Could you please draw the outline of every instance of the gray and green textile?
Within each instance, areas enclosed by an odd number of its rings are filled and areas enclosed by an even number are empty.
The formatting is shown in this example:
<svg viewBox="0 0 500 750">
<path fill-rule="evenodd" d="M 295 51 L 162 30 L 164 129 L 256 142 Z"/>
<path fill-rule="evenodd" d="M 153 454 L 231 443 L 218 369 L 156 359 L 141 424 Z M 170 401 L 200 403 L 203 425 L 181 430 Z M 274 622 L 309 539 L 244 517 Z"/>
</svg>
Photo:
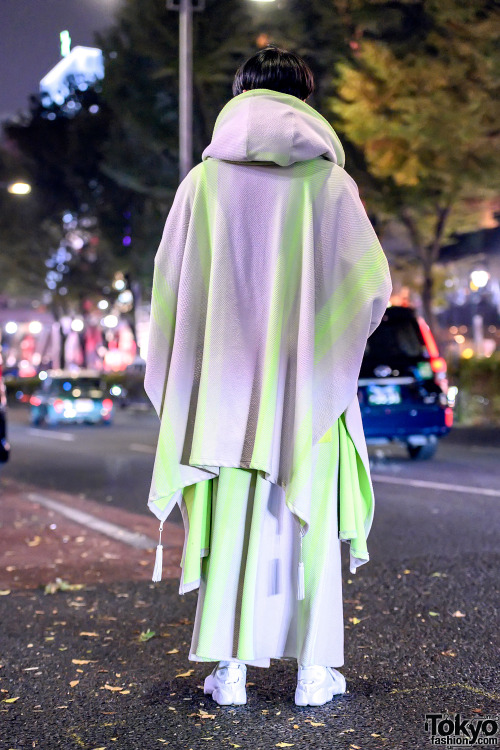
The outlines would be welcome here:
<svg viewBox="0 0 500 750">
<path fill-rule="evenodd" d="M 183 489 L 201 482 L 196 492 L 207 493 L 208 480 L 219 475 L 221 466 L 257 469 L 265 479 L 284 488 L 286 504 L 308 533 L 314 498 L 313 447 L 332 429 L 340 434 L 340 474 L 357 473 L 359 491 L 340 494 L 339 537 L 351 543 L 351 570 L 367 561 L 366 540 L 372 523 L 374 502 L 367 452 L 357 397 L 357 380 L 367 338 L 380 324 L 392 290 L 388 263 L 352 179 L 344 169 L 344 154 L 340 141 L 328 122 L 310 106 L 295 97 L 265 89 L 254 89 L 233 98 L 219 113 L 211 143 L 178 188 L 155 259 L 145 387 L 161 421 L 148 505 L 160 521 L 165 520 L 175 505 L 180 504 L 186 526 L 186 538 L 197 554 L 183 556 L 186 569 L 182 585 L 191 586 L 198 580 L 195 556 L 206 548 L 208 506 L 191 518 Z"/>
<path fill-rule="evenodd" d="M 314 501 L 311 505 L 310 528 L 303 540 L 304 599 L 296 598 L 300 547 L 297 519 L 286 506 L 284 488 L 266 480 L 260 470 L 221 466 L 219 476 L 184 489 L 187 505 L 195 523 L 190 526 L 190 537 L 196 524 L 196 516 L 210 517 L 210 551 L 201 560 L 196 542 L 185 549 L 183 580 L 197 586 L 195 578 L 199 575 L 199 588 L 189 659 L 193 661 L 214 661 L 236 659 L 252 666 L 269 667 L 271 659 L 293 658 L 302 665 L 321 665 L 339 667 L 344 664 L 344 631 L 342 589 L 341 544 L 338 535 L 337 487 L 339 480 L 339 451 L 338 430 L 331 430 L 313 448 L 313 485 Z M 204 485 L 212 485 L 208 497 Z"/>
</svg>

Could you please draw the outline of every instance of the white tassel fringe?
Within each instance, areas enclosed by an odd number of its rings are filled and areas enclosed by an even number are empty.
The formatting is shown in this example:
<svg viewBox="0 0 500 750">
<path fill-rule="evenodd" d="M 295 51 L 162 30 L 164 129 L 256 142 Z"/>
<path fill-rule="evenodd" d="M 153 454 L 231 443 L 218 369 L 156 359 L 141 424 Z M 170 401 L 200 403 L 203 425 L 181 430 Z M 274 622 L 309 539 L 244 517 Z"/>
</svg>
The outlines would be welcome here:
<svg viewBox="0 0 500 750">
<path fill-rule="evenodd" d="M 302 550 L 303 528 L 304 527 L 300 526 L 300 557 L 298 565 L 297 586 L 297 599 L 301 600 L 305 598 L 305 589 L 304 568 L 304 564 L 302 560 Z"/>
<path fill-rule="evenodd" d="M 156 555 L 152 581 L 157 582 L 161 581 L 162 576 L 163 558 L 163 546 L 161 543 L 161 534 L 163 527 L 163 521 L 162 521 L 159 528 L 160 534 L 159 539 L 159 543 L 156 548 Z"/>
<path fill-rule="evenodd" d="M 304 565 L 302 561 L 298 564 L 298 579 L 297 600 L 301 600 L 305 598 L 305 593 L 304 570 Z"/>
</svg>

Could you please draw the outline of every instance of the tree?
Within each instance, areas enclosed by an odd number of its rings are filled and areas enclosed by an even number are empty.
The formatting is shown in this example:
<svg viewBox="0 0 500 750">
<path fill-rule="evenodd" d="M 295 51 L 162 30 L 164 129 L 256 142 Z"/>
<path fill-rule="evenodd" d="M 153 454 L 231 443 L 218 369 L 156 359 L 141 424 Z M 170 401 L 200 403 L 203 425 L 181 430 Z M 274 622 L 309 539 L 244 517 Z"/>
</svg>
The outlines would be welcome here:
<svg viewBox="0 0 500 750">
<path fill-rule="evenodd" d="M 351 58 L 337 65 L 337 94 L 329 103 L 342 131 L 361 151 L 369 176 L 367 188 L 370 204 L 383 221 L 396 217 L 406 228 L 423 275 L 421 295 L 424 312 L 432 326 L 434 322 L 432 307 L 432 271 L 442 246 L 452 234 L 471 230 L 478 225 L 478 200 L 494 197 L 500 189 L 500 160 L 499 55 L 500 15 L 497 6 L 484 0 L 462 3 L 458 0 L 395 2 L 388 0 L 356 0 L 349 4 L 336 0 L 336 5 L 348 18 L 353 38 Z M 408 24 L 409 15 L 415 23 Z"/>
</svg>

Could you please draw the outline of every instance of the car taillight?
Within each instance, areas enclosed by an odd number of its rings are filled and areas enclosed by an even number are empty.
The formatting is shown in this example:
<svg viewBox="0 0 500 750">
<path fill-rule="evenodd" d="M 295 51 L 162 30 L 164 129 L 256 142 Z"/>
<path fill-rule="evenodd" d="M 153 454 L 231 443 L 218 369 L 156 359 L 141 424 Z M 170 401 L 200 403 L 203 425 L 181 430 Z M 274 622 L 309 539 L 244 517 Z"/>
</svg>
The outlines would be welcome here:
<svg viewBox="0 0 500 750">
<path fill-rule="evenodd" d="M 41 404 L 41 400 L 39 397 L 35 396 L 31 396 L 29 400 L 30 405 L 34 406 L 38 406 Z"/>
<path fill-rule="evenodd" d="M 53 403 L 53 407 L 56 412 L 61 413 L 63 412 L 64 408 L 64 403 L 62 399 L 55 399 Z"/>
<path fill-rule="evenodd" d="M 418 324 L 431 360 L 435 358 L 439 358 L 439 353 L 437 345 L 430 329 L 427 323 L 422 317 L 417 317 Z"/>
<path fill-rule="evenodd" d="M 447 364 L 444 358 L 440 357 L 433 357 L 430 361 L 431 367 L 434 373 L 446 373 L 447 369 Z"/>
<path fill-rule="evenodd" d="M 102 404 L 103 408 L 107 410 L 107 411 L 111 411 L 113 407 L 113 403 L 111 399 L 107 398 L 103 400 Z"/>
<path fill-rule="evenodd" d="M 431 330 L 426 322 L 422 317 L 417 317 L 418 324 L 426 347 L 430 357 L 430 362 L 431 368 L 435 376 L 434 379 L 437 384 L 446 392 L 447 391 L 448 383 L 446 379 L 447 368 L 447 364 L 444 358 L 439 355 L 439 351 Z"/>
</svg>

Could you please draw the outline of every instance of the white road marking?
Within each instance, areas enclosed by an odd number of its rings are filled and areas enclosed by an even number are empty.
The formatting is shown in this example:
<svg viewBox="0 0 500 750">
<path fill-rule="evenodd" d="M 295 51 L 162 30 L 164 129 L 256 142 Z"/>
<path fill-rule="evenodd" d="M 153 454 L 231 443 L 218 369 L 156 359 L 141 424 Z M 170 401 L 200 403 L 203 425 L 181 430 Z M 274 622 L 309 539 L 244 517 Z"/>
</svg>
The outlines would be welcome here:
<svg viewBox="0 0 500 750">
<path fill-rule="evenodd" d="M 31 428 L 28 430 L 29 434 L 39 437 L 41 437 L 69 442 L 74 441 L 75 437 L 73 433 L 55 432 L 51 432 L 48 430 L 44 430 L 35 428 Z"/>
<path fill-rule="evenodd" d="M 38 503 L 55 511 L 91 529 L 123 543 L 139 549 L 151 549 L 156 547 L 157 542 L 143 534 L 136 532 L 132 532 L 122 527 L 99 518 L 86 512 L 71 507 L 38 493 L 25 493 L 25 497 L 30 501 Z"/>
<path fill-rule="evenodd" d="M 143 444 L 132 443 L 129 447 L 130 450 L 133 451 L 151 454 L 155 454 L 156 453 L 156 449 L 152 446 Z"/>
<path fill-rule="evenodd" d="M 377 482 L 424 488 L 431 489 L 457 492 L 496 497 L 500 497 L 500 490 L 485 488 L 452 484 L 405 478 L 398 478 L 386 475 L 371 474 L 372 480 Z"/>
<path fill-rule="evenodd" d="M 468 449 L 474 452 L 482 452 L 493 453 L 498 454 L 499 450 L 499 449 L 494 447 L 476 446 L 470 446 Z"/>
</svg>

